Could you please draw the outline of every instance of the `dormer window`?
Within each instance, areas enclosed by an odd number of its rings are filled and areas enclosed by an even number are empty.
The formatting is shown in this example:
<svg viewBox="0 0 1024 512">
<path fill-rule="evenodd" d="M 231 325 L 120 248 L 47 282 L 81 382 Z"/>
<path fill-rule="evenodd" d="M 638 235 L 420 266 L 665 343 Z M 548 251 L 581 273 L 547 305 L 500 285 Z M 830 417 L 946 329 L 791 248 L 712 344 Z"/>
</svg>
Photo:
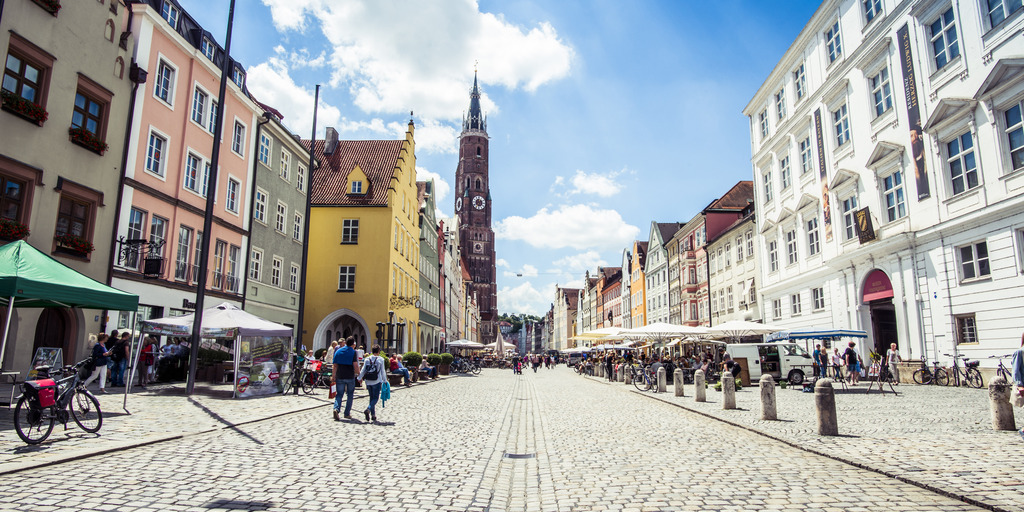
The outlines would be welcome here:
<svg viewBox="0 0 1024 512">
<path fill-rule="evenodd" d="M 350 194 L 363 194 L 363 181 L 352 181 L 351 183 Z"/>
<path fill-rule="evenodd" d="M 215 51 L 215 46 L 209 38 L 204 37 L 201 42 L 201 51 L 206 57 L 212 61 L 214 59 Z"/>
<path fill-rule="evenodd" d="M 232 76 L 232 80 L 238 87 L 242 88 L 244 83 L 244 74 L 241 69 L 237 67 L 233 69 Z"/>
<path fill-rule="evenodd" d="M 164 0 L 161 10 L 161 16 L 169 23 L 172 28 L 177 29 L 179 14 L 179 9 L 168 0 Z"/>
</svg>

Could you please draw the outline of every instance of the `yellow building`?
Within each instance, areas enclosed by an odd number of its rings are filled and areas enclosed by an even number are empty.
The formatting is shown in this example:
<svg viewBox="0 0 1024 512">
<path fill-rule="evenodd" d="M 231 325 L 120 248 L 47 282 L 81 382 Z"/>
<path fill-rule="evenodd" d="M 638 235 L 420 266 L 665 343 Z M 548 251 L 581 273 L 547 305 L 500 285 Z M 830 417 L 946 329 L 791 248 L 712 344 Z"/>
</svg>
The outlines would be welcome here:
<svg viewBox="0 0 1024 512">
<path fill-rule="evenodd" d="M 415 163 L 414 125 L 411 120 L 404 140 L 339 141 L 336 130 L 328 127 L 326 140 L 314 141 L 315 158 L 323 164 L 314 173 L 311 188 L 305 309 L 303 329 L 307 347 L 323 348 L 332 341 L 354 335 L 358 346 L 369 348 L 381 338 L 381 346 L 388 352 L 418 351 L 419 283 L 419 229 Z"/>
</svg>

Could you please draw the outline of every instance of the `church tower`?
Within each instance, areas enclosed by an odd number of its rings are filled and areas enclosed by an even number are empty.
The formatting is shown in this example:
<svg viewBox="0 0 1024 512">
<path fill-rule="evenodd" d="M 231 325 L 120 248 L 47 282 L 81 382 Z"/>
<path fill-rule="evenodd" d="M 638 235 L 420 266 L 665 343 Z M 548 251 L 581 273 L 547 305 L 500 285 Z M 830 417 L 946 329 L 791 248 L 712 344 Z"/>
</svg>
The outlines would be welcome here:
<svg viewBox="0 0 1024 512">
<path fill-rule="evenodd" d="M 486 131 L 486 119 L 481 110 L 479 89 L 475 72 L 474 81 L 470 96 L 469 114 L 463 118 L 463 128 L 459 140 L 459 160 L 456 173 L 455 210 L 459 220 L 460 247 L 465 259 L 471 279 L 467 291 L 469 295 L 477 298 L 481 316 L 479 328 L 480 341 L 486 345 L 496 339 L 498 317 L 496 297 L 497 292 L 495 262 L 494 234 L 492 227 L 492 208 L 489 184 L 489 138 Z"/>
</svg>

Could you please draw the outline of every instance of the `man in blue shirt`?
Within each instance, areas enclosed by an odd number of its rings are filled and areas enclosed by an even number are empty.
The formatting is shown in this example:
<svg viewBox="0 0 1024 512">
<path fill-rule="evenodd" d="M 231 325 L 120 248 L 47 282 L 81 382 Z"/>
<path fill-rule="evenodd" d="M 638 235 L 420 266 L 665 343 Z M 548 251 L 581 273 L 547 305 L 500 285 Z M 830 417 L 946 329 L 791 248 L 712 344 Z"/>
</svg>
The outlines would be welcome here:
<svg viewBox="0 0 1024 512">
<path fill-rule="evenodd" d="M 356 379 L 359 369 L 354 348 L 355 341 L 353 335 L 345 339 L 345 346 L 335 352 L 333 362 L 332 385 L 337 385 L 333 414 L 334 421 L 340 421 L 340 414 L 342 395 L 346 396 L 346 404 L 343 418 L 350 419 Z"/>
</svg>

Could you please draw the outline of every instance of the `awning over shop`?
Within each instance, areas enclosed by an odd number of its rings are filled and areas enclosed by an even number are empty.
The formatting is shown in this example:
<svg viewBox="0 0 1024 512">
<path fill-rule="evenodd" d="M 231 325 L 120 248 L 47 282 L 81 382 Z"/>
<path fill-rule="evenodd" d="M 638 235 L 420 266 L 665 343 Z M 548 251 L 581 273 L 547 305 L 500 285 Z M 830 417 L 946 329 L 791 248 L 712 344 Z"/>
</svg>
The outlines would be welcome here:
<svg viewBox="0 0 1024 512">
<path fill-rule="evenodd" d="M 828 329 L 811 329 L 805 330 L 781 331 L 769 334 L 767 337 L 768 342 L 791 340 L 806 339 L 828 339 L 841 337 L 858 338 L 866 338 L 868 334 L 864 331 L 858 330 Z"/>
</svg>

